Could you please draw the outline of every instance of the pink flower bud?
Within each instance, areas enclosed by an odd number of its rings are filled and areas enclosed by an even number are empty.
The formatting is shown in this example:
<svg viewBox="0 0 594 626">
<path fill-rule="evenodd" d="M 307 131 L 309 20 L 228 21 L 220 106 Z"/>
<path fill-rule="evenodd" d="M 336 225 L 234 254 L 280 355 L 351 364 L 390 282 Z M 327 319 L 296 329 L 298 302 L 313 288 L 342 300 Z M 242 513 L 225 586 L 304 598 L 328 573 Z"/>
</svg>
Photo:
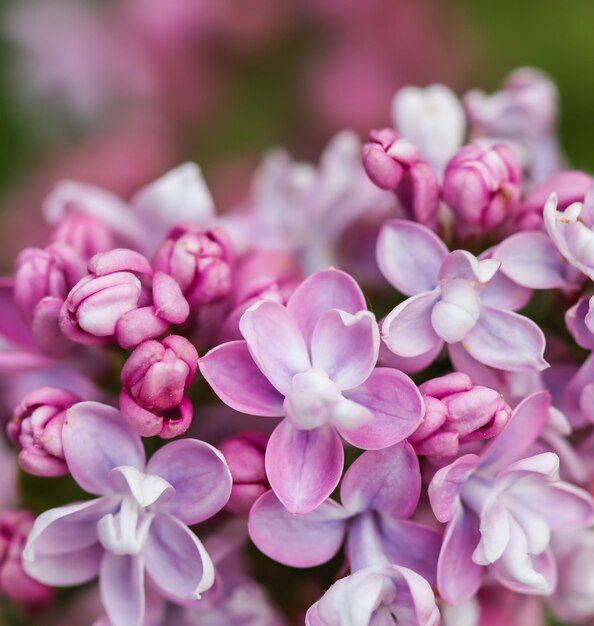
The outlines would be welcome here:
<svg viewBox="0 0 594 626">
<path fill-rule="evenodd" d="M 64 389 L 53 387 L 42 387 L 27 394 L 16 408 L 10 421 L 7 426 L 7 433 L 12 442 L 21 449 L 18 458 L 20 468 L 33 475 L 50 477 L 68 474 L 62 446 L 62 429 L 68 408 L 81 401 L 80 397 Z"/>
<path fill-rule="evenodd" d="M 151 340 L 142 342 L 133 352 L 122 369 L 121 378 L 123 389 L 120 396 L 120 406 L 123 416 L 130 425 L 142 436 L 151 436 L 158 435 L 164 438 L 174 437 L 186 431 L 192 421 L 192 405 L 189 399 L 184 396 L 185 389 L 191 384 L 197 371 L 198 355 L 193 345 L 185 338 L 175 335 L 171 335 L 160 341 Z"/>
<path fill-rule="evenodd" d="M 455 372 L 423 383 L 419 388 L 424 397 L 426 410 L 422 423 L 409 440 L 418 454 L 439 457 L 447 457 L 456 455 L 461 444 L 477 440 L 485 440 L 496 436 L 505 426 L 511 415 L 511 409 L 498 391 L 480 386 L 474 386 L 468 376 L 459 372 Z"/>
<path fill-rule="evenodd" d="M 231 288 L 231 271 L 232 255 L 231 244 L 225 232 L 220 229 L 214 229 L 206 231 L 193 230 L 183 227 L 175 227 L 169 234 L 157 252 L 154 263 L 155 269 L 170 275 L 176 280 L 187 300 L 194 305 L 201 305 L 213 302 L 227 295 Z"/>
<path fill-rule="evenodd" d="M 370 132 L 370 141 L 362 146 L 362 158 L 365 169 L 370 179 L 381 189 L 394 190 L 406 213 L 420 223 L 430 224 L 434 221 L 439 201 L 439 191 L 437 175 L 429 164 L 421 160 L 416 146 L 408 140 L 399 136 L 393 129 L 387 128 Z"/>
<path fill-rule="evenodd" d="M 52 598 L 52 589 L 32 579 L 25 573 L 22 563 L 22 553 L 26 540 L 35 520 L 34 516 L 26 511 L 5 511 L 0 514 L 0 595 L 23 604 L 29 608 L 40 608 L 47 604 Z"/>
<path fill-rule="evenodd" d="M 461 149 L 450 161 L 446 168 L 442 192 L 443 199 L 459 219 L 467 226 L 478 228 L 493 228 L 500 224 L 517 209 L 520 196 L 522 177 L 520 164 L 514 152 L 502 143 L 483 150 L 475 144 L 469 144 Z"/>
<path fill-rule="evenodd" d="M 111 232 L 104 222 L 92 215 L 80 212 L 72 211 L 64 214 L 60 221 L 56 223 L 52 230 L 50 238 L 52 242 L 66 244 L 72 247 L 82 259 L 88 260 L 96 254 L 112 249 L 114 245 L 114 239 Z"/>
<path fill-rule="evenodd" d="M 220 448 L 226 460 L 232 475 L 233 481 L 231 496 L 226 506 L 227 510 L 235 514 L 247 514 L 254 502 L 264 493 L 270 489 L 265 471 L 265 452 L 268 439 L 267 435 L 255 432 L 243 432 L 222 442 Z"/>
</svg>

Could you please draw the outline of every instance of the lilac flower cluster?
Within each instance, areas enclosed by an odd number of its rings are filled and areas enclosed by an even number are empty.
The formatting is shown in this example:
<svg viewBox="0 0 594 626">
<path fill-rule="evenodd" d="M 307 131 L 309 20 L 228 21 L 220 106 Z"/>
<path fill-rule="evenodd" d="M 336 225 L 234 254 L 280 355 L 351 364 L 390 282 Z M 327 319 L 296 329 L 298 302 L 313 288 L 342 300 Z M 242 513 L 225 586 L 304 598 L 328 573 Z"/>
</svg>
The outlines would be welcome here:
<svg viewBox="0 0 594 626">
<path fill-rule="evenodd" d="M 17 259 L 15 274 L 0 283 L 0 368 L 6 381 L 3 402 L 11 405 L 6 432 L 19 456 L 0 449 L 0 459 L 51 486 L 53 480 L 94 497 L 51 507 L 44 502 L 37 517 L 25 507 L 36 498 L 22 480 L 23 503 L 10 494 L 0 509 L 0 594 L 32 611 L 57 603 L 52 588 L 99 583 L 85 592 L 94 626 L 286 625 L 329 626 L 507 626 L 546 623 L 547 612 L 575 625 L 593 621 L 594 487 L 594 178 L 565 168 L 555 139 L 556 90 L 547 77 L 535 70 L 517 70 L 494 96 L 471 91 L 462 102 L 444 86 L 402 89 L 393 99 L 394 128 L 371 130 L 367 144 L 346 130 L 331 140 L 317 165 L 298 162 L 280 150 L 266 156 L 248 199 L 232 213 L 219 215 L 197 165 L 183 164 L 125 201 L 101 189 L 69 181 L 59 183 L 42 208 L 53 229 L 46 249 L 26 248 Z M 296 577 L 289 601 L 282 580 L 285 575 Z"/>
</svg>

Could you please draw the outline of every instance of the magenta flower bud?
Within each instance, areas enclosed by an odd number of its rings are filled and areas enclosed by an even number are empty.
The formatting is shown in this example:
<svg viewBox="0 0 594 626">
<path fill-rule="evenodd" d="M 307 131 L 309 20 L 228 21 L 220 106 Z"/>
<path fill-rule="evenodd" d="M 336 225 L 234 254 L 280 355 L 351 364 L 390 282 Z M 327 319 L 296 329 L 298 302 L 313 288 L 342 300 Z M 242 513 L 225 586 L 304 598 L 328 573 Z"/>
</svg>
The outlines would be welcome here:
<svg viewBox="0 0 594 626">
<path fill-rule="evenodd" d="M 498 391 L 480 386 L 474 386 L 468 376 L 458 372 L 427 381 L 418 387 L 425 399 L 425 414 L 422 423 L 409 439 L 418 454 L 445 457 L 457 455 L 461 444 L 477 440 L 485 440 L 498 435 L 511 417 L 511 409 Z"/>
<path fill-rule="evenodd" d="M 123 389 L 120 396 L 120 406 L 123 417 L 142 436 L 151 436 L 158 435 L 164 438 L 174 437 L 186 431 L 192 421 L 192 405 L 189 399 L 184 396 L 185 389 L 191 384 L 197 371 L 198 355 L 193 345 L 182 336 L 171 335 L 160 341 L 151 340 L 142 342 L 132 353 L 122 368 L 121 377 Z"/>
<path fill-rule="evenodd" d="M 55 243 L 67 244 L 73 248 L 82 259 L 88 260 L 96 254 L 114 248 L 114 238 L 111 232 L 104 222 L 92 215 L 75 211 L 65 212 L 60 221 L 54 225 L 51 234 L 51 241 Z"/>
<path fill-rule="evenodd" d="M 395 191 L 405 212 L 417 221 L 427 224 L 434 222 L 439 200 L 439 189 L 437 175 L 430 165 L 420 159 L 418 148 L 409 140 L 401 137 L 392 129 L 386 128 L 381 130 L 371 131 L 369 137 L 371 141 L 363 145 L 362 150 L 363 165 L 370 179 L 382 189 Z"/>
<path fill-rule="evenodd" d="M 522 177 L 520 164 L 514 152 L 507 146 L 500 144 L 484 149 L 474 144 L 466 145 L 451 159 L 446 168 L 442 192 L 443 199 L 459 219 L 470 227 L 492 228 L 500 224 L 517 209 L 520 196 Z"/>
<path fill-rule="evenodd" d="M 51 588 L 34 580 L 25 572 L 22 562 L 22 554 L 27 538 L 35 519 L 31 512 L 22 511 L 5 511 L 0 513 L 0 595 L 22 604 L 29 608 L 40 608 L 47 604 L 52 598 L 52 592 Z"/>
<path fill-rule="evenodd" d="M 267 435 L 255 432 L 243 432 L 222 442 L 220 448 L 226 460 L 232 475 L 233 485 L 230 499 L 227 503 L 226 509 L 235 514 L 244 514 L 248 513 L 255 501 L 264 493 L 270 489 L 265 468 L 265 452 L 268 439 Z"/>
<path fill-rule="evenodd" d="M 154 262 L 155 269 L 170 275 L 176 280 L 186 298 L 191 304 L 199 306 L 215 301 L 226 296 L 230 292 L 232 273 L 231 269 L 232 259 L 231 243 L 224 230 L 218 229 L 202 231 L 181 227 L 177 227 L 171 230 L 156 254 Z"/>
<path fill-rule="evenodd" d="M 19 465 L 24 471 L 37 476 L 53 477 L 67 474 L 68 470 L 64 457 L 62 442 L 62 430 L 66 416 L 66 409 L 81 401 L 80 397 L 64 389 L 53 387 L 42 387 L 27 394 L 16 408 L 10 421 L 7 426 L 7 433 L 11 441 L 21 449 L 18 458 Z"/>
</svg>

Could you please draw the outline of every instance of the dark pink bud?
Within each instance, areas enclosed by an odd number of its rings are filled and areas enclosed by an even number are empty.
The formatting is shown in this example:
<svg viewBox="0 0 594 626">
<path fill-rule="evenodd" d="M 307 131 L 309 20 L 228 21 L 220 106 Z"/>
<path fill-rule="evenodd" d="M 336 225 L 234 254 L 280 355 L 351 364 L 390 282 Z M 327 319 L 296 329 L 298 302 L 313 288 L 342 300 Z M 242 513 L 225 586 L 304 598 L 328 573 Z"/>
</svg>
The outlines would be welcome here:
<svg viewBox="0 0 594 626">
<path fill-rule="evenodd" d="M 64 214 L 52 230 L 51 237 L 52 242 L 66 244 L 72 247 L 82 259 L 87 260 L 99 253 L 114 248 L 114 238 L 104 222 L 91 215 L 75 211 L 71 211 Z"/>
<path fill-rule="evenodd" d="M 220 229 L 201 231 L 177 226 L 169 234 L 157 252 L 154 262 L 155 269 L 172 276 L 179 285 L 184 296 L 193 305 L 197 306 L 213 302 L 226 296 L 231 289 L 232 271 L 232 250 L 230 241 L 225 232 Z"/>
<path fill-rule="evenodd" d="M 261 433 L 251 432 L 245 432 L 221 442 L 220 449 L 225 457 L 233 478 L 233 484 L 231 496 L 226 506 L 229 511 L 236 514 L 247 514 L 254 502 L 264 493 L 270 489 L 265 470 L 265 453 L 268 436 Z"/>
<path fill-rule="evenodd" d="M 151 436 L 158 435 L 165 438 L 173 437 L 185 432 L 191 423 L 192 415 L 191 402 L 184 396 L 185 390 L 192 382 L 197 371 L 198 355 L 193 345 L 186 339 L 180 336 L 172 335 L 160 341 L 151 340 L 142 342 L 132 353 L 122 369 L 121 378 L 123 388 L 120 398 L 120 406 L 123 416 L 137 432 L 143 436 Z"/>
<path fill-rule="evenodd" d="M 5 511 L 0 514 L 0 595 L 22 604 L 31 609 L 41 608 L 51 601 L 53 593 L 50 588 L 30 578 L 23 569 L 22 560 L 22 554 L 27 537 L 36 518 L 27 511 Z"/>
<path fill-rule="evenodd" d="M 522 177 L 520 164 L 514 152 L 507 145 L 500 144 L 484 149 L 474 144 L 469 144 L 461 149 L 450 161 L 446 168 L 442 190 L 442 197 L 457 217 L 467 226 L 482 228 L 492 228 L 500 224 L 517 210 L 520 196 Z"/>
<path fill-rule="evenodd" d="M 426 410 L 422 423 L 409 440 L 418 454 L 439 457 L 448 457 L 457 455 L 461 444 L 472 441 L 489 439 L 499 434 L 511 416 L 511 409 L 498 391 L 480 386 L 474 386 L 469 377 L 461 373 L 455 372 L 423 383 L 419 388 L 424 397 Z"/>
<path fill-rule="evenodd" d="M 66 415 L 66 410 L 76 403 L 82 401 L 80 397 L 64 389 L 53 387 L 43 387 L 27 394 L 16 408 L 10 421 L 7 426 L 7 433 L 12 442 L 21 449 L 18 458 L 20 467 L 28 473 L 39 476 L 58 476 L 67 474 L 68 470 L 64 457 L 62 445 L 62 430 Z"/>
</svg>

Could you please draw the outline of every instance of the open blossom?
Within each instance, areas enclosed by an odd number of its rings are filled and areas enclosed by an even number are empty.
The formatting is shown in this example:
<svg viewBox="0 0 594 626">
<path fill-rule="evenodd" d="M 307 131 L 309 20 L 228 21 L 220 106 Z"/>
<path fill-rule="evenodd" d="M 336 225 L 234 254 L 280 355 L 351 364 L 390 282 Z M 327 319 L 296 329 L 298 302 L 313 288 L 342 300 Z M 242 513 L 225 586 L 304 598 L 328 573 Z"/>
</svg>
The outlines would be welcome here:
<svg viewBox="0 0 594 626">
<path fill-rule="evenodd" d="M 63 431 L 64 454 L 72 476 L 83 489 L 99 498 L 46 511 L 34 523 L 23 554 L 25 571 L 34 579 L 53 586 L 69 586 L 85 583 L 99 575 L 102 600 L 112 626 L 142 626 L 145 610 L 145 583 L 164 596 L 180 602 L 197 599 L 214 584 L 215 574 L 212 562 L 203 545 L 188 527 L 211 517 L 225 505 L 231 491 L 231 476 L 222 455 L 210 445 L 193 439 L 178 440 L 163 447 L 146 463 L 141 439 L 126 424 L 116 409 L 94 402 L 82 402 L 70 408 Z"/>
<path fill-rule="evenodd" d="M 470 599 L 480 587 L 486 566 L 500 584 L 519 593 L 549 594 L 555 589 L 557 578 L 556 562 L 550 548 L 551 531 L 586 527 L 594 523 L 594 501 L 585 491 L 559 480 L 559 457 L 549 452 L 526 457 L 549 419 L 550 395 L 544 391 L 530 396 L 516 408 L 506 429 L 478 455 L 470 454 L 463 456 L 437 472 L 429 486 L 429 495 L 435 516 L 447 526 L 437 568 L 438 589 L 442 597 L 451 604 L 460 604 Z"/>
<path fill-rule="evenodd" d="M 362 292 L 352 278 L 338 270 L 326 270 L 310 276 L 293 292 L 285 307 L 272 301 L 262 301 L 253 305 L 241 318 L 240 328 L 245 340 L 226 343 L 214 348 L 200 360 L 200 371 L 222 400 L 234 409 L 255 415 L 286 416 L 270 437 L 266 452 L 266 470 L 272 488 L 287 508 L 296 514 L 311 511 L 328 497 L 339 481 L 343 466 L 343 450 L 341 436 L 353 445 L 366 449 L 384 448 L 400 441 L 413 432 L 421 419 L 422 405 L 420 394 L 410 379 L 399 371 L 386 368 L 375 368 L 379 347 L 379 333 L 374 316 L 367 310 Z"/>
<path fill-rule="evenodd" d="M 455 456 L 458 452 L 461 444 L 473 441 L 490 439 L 498 435 L 507 423 L 511 414 L 511 409 L 498 391 L 486 387 L 473 384 L 469 376 L 459 372 L 454 372 L 423 383 L 419 388 L 424 398 L 425 412 L 420 426 L 408 439 L 418 454 L 439 457 Z"/>
<path fill-rule="evenodd" d="M 149 261 L 138 252 L 126 249 L 114 249 L 97 255 L 90 260 L 88 266 L 89 274 L 80 280 L 69 293 L 60 313 L 60 327 L 66 336 L 82 344 L 100 345 L 116 340 L 122 347 L 129 348 L 138 345 L 141 341 L 155 337 L 164 332 L 170 324 L 182 324 L 189 316 L 189 306 L 182 294 L 178 284 L 170 275 L 160 272 L 154 273 Z"/>
<path fill-rule="evenodd" d="M 159 341 L 153 340 L 146 341 L 136 347 L 122 368 L 121 378 L 123 390 L 120 395 L 120 407 L 123 416 L 133 429 L 144 437 L 158 435 L 164 438 L 171 438 L 179 435 L 186 431 L 191 423 L 193 411 L 191 401 L 183 394 L 194 378 L 198 367 L 198 355 L 194 346 L 186 338 L 176 335 L 171 335 Z"/>
<path fill-rule="evenodd" d="M 455 226 L 460 230 L 464 228 L 474 230 L 495 228 L 516 212 L 519 205 L 522 177 L 520 165 L 513 151 L 505 145 L 499 144 L 484 149 L 474 144 L 469 144 L 460 150 L 449 162 L 446 168 L 442 190 L 442 198 L 452 210 L 456 218 Z"/>
<path fill-rule="evenodd" d="M 439 203 L 439 187 L 437 177 L 432 167 L 421 159 L 418 148 L 408 139 L 403 138 L 394 130 L 387 128 L 370 132 L 369 142 L 362 146 L 362 156 L 365 169 L 372 182 L 382 189 L 395 191 L 401 205 L 407 216 L 423 224 L 434 225 Z"/>
<path fill-rule="evenodd" d="M 66 410 L 81 400 L 79 396 L 64 389 L 53 387 L 42 387 L 27 394 L 16 408 L 7 427 L 7 433 L 12 442 L 20 448 L 18 460 L 20 468 L 31 474 L 42 476 L 60 476 L 68 473 L 62 442 L 62 431 L 66 416 Z"/>
<path fill-rule="evenodd" d="M 510 310 L 524 306 L 526 292 L 498 273 L 500 263 L 492 259 L 478 259 L 464 249 L 449 253 L 443 242 L 427 228 L 409 221 L 390 220 L 383 227 L 377 243 L 377 260 L 384 277 L 401 292 L 411 297 L 396 307 L 382 322 L 382 338 L 391 351 L 403 357 L 413 357 L 428 364 L 434 360 L 444 344 L 460 344 L 472 357 L 488 366 L 508 371 L 537 371 L 548 367 L 543 358 L 545 343 L 544 334 L 534 322 Z"/>
</svg>

